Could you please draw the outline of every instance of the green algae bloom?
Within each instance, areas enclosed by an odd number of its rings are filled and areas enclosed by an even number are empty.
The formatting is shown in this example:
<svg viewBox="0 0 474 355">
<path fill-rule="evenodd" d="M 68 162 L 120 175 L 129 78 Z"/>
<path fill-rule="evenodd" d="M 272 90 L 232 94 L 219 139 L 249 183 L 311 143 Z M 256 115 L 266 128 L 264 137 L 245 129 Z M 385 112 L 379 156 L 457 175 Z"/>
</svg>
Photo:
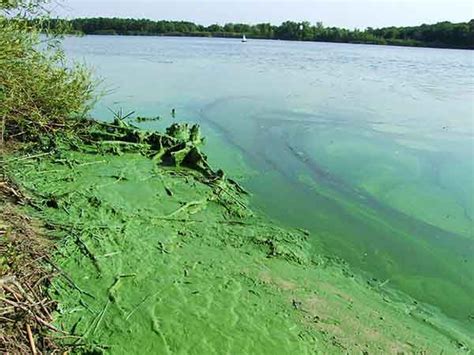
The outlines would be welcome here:
<svg viewBox="0 0 474 355">
<path fill-rule="evenodd" d="M 34 207 L 28 211 L 43 220 L 57 239 L 58 247 L 53 262 L 61 272 L 50 288 L 51 297 L 59 302 L 55 326 L 72 335 L 60 340 L 78 352 L 101 351 L 114 354 L 145 353 L 220 354 L 224 353 L 297 354 L 360 352 L 464 352 L 473 347 L 472 342 L 456 325 L 415 301 L 388 288 L 387 283 L 355 276 L 343 262 L 320 256 L 308 243 L 308 232 L 301 230 L 289 231 L 250 210 L 245 192 L 236 182 L 211 169 L 197 147 L 201 140 L 198 129 L 183 125 L 172 126 L 165 135 L 137 130 L 119 121 L 111 125 L 95 123 L 87 131 L 93 143 L 57 144 L 53 153 L 26 160 L 9 159 L 8 171 L 34 198 Z"/>
</svg>

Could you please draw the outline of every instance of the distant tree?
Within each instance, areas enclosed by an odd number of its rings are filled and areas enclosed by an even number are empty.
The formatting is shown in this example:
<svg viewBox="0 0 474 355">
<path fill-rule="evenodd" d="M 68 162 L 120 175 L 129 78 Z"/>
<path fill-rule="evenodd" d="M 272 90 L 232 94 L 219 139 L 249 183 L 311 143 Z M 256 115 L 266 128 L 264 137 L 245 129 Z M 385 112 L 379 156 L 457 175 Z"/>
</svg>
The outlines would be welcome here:
<svg viewBox="0 0 474 355">
<path fill-rule="evenodd" d="M 223 28 L 220 25 L 216 24 L 212 24 L 214 25 L 211 25 L 207 27 L 207 31 L 212 32 L 223 32 Z"/>
<path fill-rule="evenodd" d="M 474 49 L 474 20 L 464 23 L 441 22 L 436 24 L 406 27 L 388 27 L 375 29 L 370 27 L 363 31 L 357 29 L 351 30 L 333 27 L 325 27 L 322 22 L 317 22 L 315 26 L 308 22 L 300 22 L 286 21 L 279 26 L 275 26 L 268 23 L 264 23 L 253 25 L 238 23 L 228 23 L 223 26 L 217 24 L 213 24 L 207 27 L 184 21 L 153 21 L 145 19 L 94 18 L 84 18 L 69 21 L 71 31 L 89 34 L 110 34 L 114 33 L 124 35 L 156 35 L 177 34 L 199 36 L 216 36 L 235 37 L 244 34 L 250 37 L 273 39 L 315 41 L 338 42 L 348 42 L 404 45 L 417 46 L 422 45 L 440 47 L 467 48 Z"/>
</svg>

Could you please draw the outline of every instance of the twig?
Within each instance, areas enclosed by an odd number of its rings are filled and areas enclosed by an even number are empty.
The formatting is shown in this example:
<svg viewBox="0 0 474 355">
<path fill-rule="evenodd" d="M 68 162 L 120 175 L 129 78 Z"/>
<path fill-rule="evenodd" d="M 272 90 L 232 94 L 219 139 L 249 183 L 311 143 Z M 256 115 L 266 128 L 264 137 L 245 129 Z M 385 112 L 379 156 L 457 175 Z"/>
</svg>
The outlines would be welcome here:
<svg viewBox="0 0 474 355">
<path fill-rule="evenodd" d="M 42 153 L 18 158 L 9 159 L 8 162 L 18 161 L 29 160 L 27 159 L 32 159 L 44 156 L 49 155 L 52 153 L 50 152 L 45 152 L 47 153 Z"/>
<path fill-rule="evenodd" d="M 50 313 L 46 307 L 45 306 L 44 301 L 46 300 L 42 300 L 39 304 L 42 309 L 45 313 L 48 318 L 48 319 L 52 319 L 52 317 Z M 33 288 L 28 284 L 26 286 L 28 287 L 30 291 L 36 299 L 40 299 L 39 298 L 36 294 Z"/>
<path fill-rule="evenodd" d="M 36 289 L 38 285 L 40 285 L 45 279 L 49 279 L 48 278 L 57 276 L 57 274 L 54 274 L 50 275 L 45 275 L 43 276 L 37 281 L 36 282 L 33 286 L 33 287 L 31 288 Z"/>
<path fill-rule="evenodd" d="M 71 285 L 73 287 L 78 291 L 94 299 L 95 299 L 95 296 L 86 291 L 81 289 L 72 279 L 69 275 L 62 270 L 56 265 L 48 258 L 47 257 L 47 262 L 61 274 Z"/>
<path fill-rule="evenodd" d="M 5 124 L 6 120 L 6 115 L 3 115 L 2 119 L 1 128 L 0 144 L 0 148 L 4 149 L 3 148 L 4 144 Z"/>
<path fill-rule="evenodd" d="M 5 314 L 9 314 L 5 312 L 4 313 L 3 312 L 1 316 L 0 314 L 0 320 L 3 320 L 7 322 L 15 323 L 15 320 L 5 317 L 2 316 Z"/>
<path fill-rule="evenodd" d="M 18 303 L 2 297 L 0 297 L 0 300 L 14 307 L 19 308 L 27 312 L 31 312 L 27 308 L 22 305 Z"/>
<path fill-rule="evenodd" d="M 48 323 L 39 317 L 35 316 L 35 319 L 41 324 L 53 331 L 56 332 L 64 334 L 68 334 L 68 333 L 61 330 Z"/>
<path fill-rule="evenodd" d="M 390 279 L 388 279 L 386 280 L 379 285 L 379 287 L 383 287 L 390 282 Z"/>
<path fill-rule="evenodd" d="M 5 317 L 1 317 L 2 316 L 7 314 L 12 313 L 15 311 L 15 307 L 11 306 L 9 307 L 2 307 L 0 308 L 0 318 L 2 318 L 6 319 Z M 11 320 L 9 321 L 13 322 L 15 321 Z"/>
<path fill-rule="evenodd" d="M 90 250 L 86 243 L 80 238 L 78 234 L 75 234 L 76 240 L 80 245 L 84 251 L 86 255 L 87 256 L 91 259 L 94 266 L 100 275 L 102 272 L 99 263 L 96 257 Z"/>
<path fill-rule="evenodd" d="M 23 298 L 23 297 L 8 286 L 7 285 L 3 285 L 2 287 L 9 292 L 15 297 L 16 301 L 21 301 L 19 300 Z"/>
<path fill-rule="evenodd" d="M 108 161 L 104 160 L 99 160 L 101 161 L 96 161 L 84 163 L 82 164 L 76 165 L 73 167 L 80 167 L 87 166 L 91 165 L 98 164 L 106 163 Z"/>
<path fill-rule="evenodd" d="M 30 326 L 28 325 L 30 324 L 26 324 L 26 328 L 28 336 L 28 337 L 30 344 L 33 355 L 36 355 L 37 353 L 36 347 L 34 341 Z"/>
<path fill-rule="evenodd" d="M 33 314 L 33 312 L 29 309 L 23 305 L 4 298 L 0 296 L 0 300 L 16 308 L 20 308 L 21 309 L 29 314 L 31 314 L 36 321 L 46 327 L 53 331 L 65 334 L 69 334 L 59 329 L 58 329 L 41 318 Z"/>
<path fill-rule="evenodd" d="M 193 223 L 209 223 L 209 221 L 205 220 L 189 219 L 180 218 L 158 217 L 153 217 L 152 220 L 172 221 L 172 222 Z M 238 225 L 259 226 L 262 224 L 254 223 L 247 223 L 242 221 L 230 220 L 221 220 L 219 221 L 211 222 L 212 223 L 221 224 Z"/>
<path fill-rule="evenodd" d="M 111 302 L 110 299 L 109 299 L 104 307 L 104 308 L 100 314 L 99 314 L 97 323 L 96 324 L 93 329 L 92 334 L 94 334 L 99 326 L 107 310 L 107 309 Z"/>
<path fill-rule="evenodd" d="M 102 257 L 106 258 L 104 257 L 109 257 L 120 254 L 122 252 L 120 251 L 116 251 L 118 252 L 113 252 L 102 255 L 97 256 L 99 257 L 103 258 Z"/>
<path fill-rule="evenodd" d="M 170 214 L 166 216 L 165 217 L 165 218 L 169 218 L 174 216 L 185 210 L 190 207 L 199 205 L 204 204 L 207 202 L 207 199 L 203 199 L 205 200 L 197 201 L 192 201 L 187 203 L 176 210 Z"/>
<path fill-rule="evenodd" d="M 128 320 L 139 308 L 151 298 L 155 297 L 160 291 L 157 291 L 155 294 L 151 295 L 149 295 L 142 300 L 133 310 L 129 312 L 125 319 Z"/>
<path fill-rule="evenodd" d="M 234 202 L 235 202 L 243 208 L 247 210 L 249 209 L 248 206 L 247 206 L 237 198 L 230 192 L 229 193 L 228 189 L 221 186 L 217 186 L 222 190 L 217 194 L 219 198 L 220 196 L 220 192 L 223 192 L 228 194 L 230 198 L 234 200 Z"/>
<path fill-rule="evenodd" d="M 18 282 L 14 281 L 14 285 L 20 290 L 22 297 L 26 298 L 27 301 L 31 303 L 34 303 L 33 299 L 31 299 L 31 298 L 28 294 Z"/>
</svg>

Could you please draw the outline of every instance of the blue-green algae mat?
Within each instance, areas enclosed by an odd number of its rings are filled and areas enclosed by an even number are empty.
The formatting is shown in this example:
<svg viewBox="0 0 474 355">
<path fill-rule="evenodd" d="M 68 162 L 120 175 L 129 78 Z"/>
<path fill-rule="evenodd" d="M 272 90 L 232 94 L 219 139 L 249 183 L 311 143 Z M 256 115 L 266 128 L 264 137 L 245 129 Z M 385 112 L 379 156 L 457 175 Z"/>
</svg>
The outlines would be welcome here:
<svg viewBox="0 0 474 355">
<path fill-rule="evenodd" d="M 53 298 L 59 302 L 55 325 L 71 335 L 57 338 L 62 342 L 73 346 L 78 353 L 90 351 L 118 354 L 292 354 L 338 353 L 467 353 L 474 347 L 472 339 L 454 322 L 416 301 L 392 290 L 386 280 L 368 279 L 355 274 L 341 261 L 321 256 L 307 240 L 311 237 L 303 230 L 287 230 L 251 211 L 244 195 L 227 183 L 206 184 L 201 174 L 189 169 L 163 166 L 139 154 L 100 154 L 69 149 L 59 154 L 30 159 L 12 159 L 8 162 L 10 174 L 38 203 L 27 211 L 42 219 L 59 244 L 53 258 L 60 273 L 50 289 Z"/>
<path fill-rule="evenodd" d="M 85 36 L 66 38 L 65 45 L 68 55 L 92 65 L 114 92 L 100 99 L 92 114 L 103 119 L 112 118 L 110 110 L 135 111 L 137 115 L 160 116 L 162 120 L 139 123 L 144 128 L 161 129 L 178 119 L 200 123 L 209 138 L 205 150 L 210 160 L 241 182 L 253 195 L 252 206 L 291 228 L 302 227 L 311 232 L 310 242 L 319 250 L 341 257 L 352 266 L 383 280 L 390 279 L 389 285 L 438 308 L 449 317 L 464 323 L 466 330 L 474 334 L 474 167 L 474 114 L 472 100 L 474 87 L 474 55 L 473 51 L 462 51 L 277 41 L 252 41 L 243 46 L 240 42 L 227 39 L 112 37 Z M 176 118 L 169 113 L 176 108 Z"/>
</svg>

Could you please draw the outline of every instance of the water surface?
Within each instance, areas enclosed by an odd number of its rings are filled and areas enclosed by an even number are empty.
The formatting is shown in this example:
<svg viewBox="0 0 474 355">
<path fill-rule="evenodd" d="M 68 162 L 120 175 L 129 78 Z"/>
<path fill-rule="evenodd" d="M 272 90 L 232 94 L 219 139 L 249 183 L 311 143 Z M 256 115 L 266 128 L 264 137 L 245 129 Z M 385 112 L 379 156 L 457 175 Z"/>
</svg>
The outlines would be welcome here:
<svg viewBox="0 0 474 355">
<path fill-rule="evenodd" d="M 368 272 L 378 279 L 438 308 L 473 329 L 474 305 L 474 68 L 474 53 L 469 51 L 274 41 L 250 41 L 244 44 L 237 40 L 185 38 L 86 36 L 82 38 L 68 38 L 65 44 L 68 53 L 94 67 L 108 93 L 97 105 L 93 115 L 107 119 L 112 116 L 109 109 L 161 117 L 159 123 L 144 123 L 145 128 L 163 127 L 175 120 L 200 122 L 208 139 L 205 150 L 214 166 L 222 167 L 237 178 L 252 192 L 255 205 L 278 222 L 289 226 L 302 227 L 311 231 L 314 246 L 319 252 L 341 256 L 355 267 Z M 176 108 L 177 118 L 171 118 L 171 108 Z"/>
</svg>

